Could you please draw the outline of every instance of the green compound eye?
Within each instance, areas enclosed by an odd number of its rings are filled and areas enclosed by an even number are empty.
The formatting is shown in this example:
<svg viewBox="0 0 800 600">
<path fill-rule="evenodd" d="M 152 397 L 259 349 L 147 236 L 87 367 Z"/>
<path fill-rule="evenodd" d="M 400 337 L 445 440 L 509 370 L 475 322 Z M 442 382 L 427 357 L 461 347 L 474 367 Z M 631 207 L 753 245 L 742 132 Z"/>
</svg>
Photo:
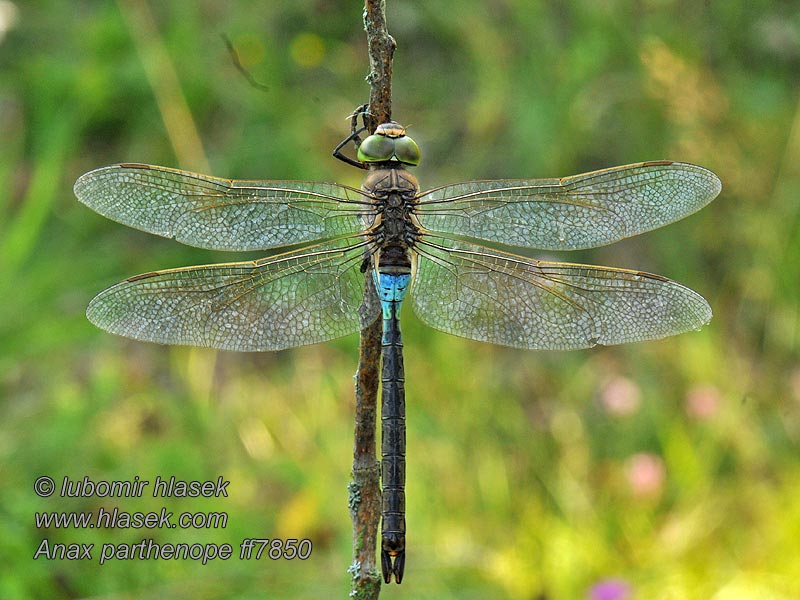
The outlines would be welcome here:
<svg viewBox="0 0 800 600">
<path fill-rule="evenodd" d="M 395 146 L 395 140 L 380 134 L 374 134 L 367 137 L 361 144 L 358 149 L 357 156 L 359 161 L 368 163 L 388 161 L 393 158 Z"/>
<path fill-rule="evenodd" d="M 418 165 L 420 162 L 420 151 L 418 146 L 412 138 L 405 136 L 396 139 L 395 142 L 394 154 L 397 160 L 402 163 L 414 166 Z"/>
<path fill-rule="evenodd" d="M 379 127 L 376 134 L 368 136 L 360 145 L 357 154 L 358 160 L 365 163 L 388 162 L 394 161 L 413 166 L 419 165 L 420 160 L 420 151 L 416 143 L 410 138 L 401 133 L 397 135 L 390 135 L 387 131 L 386 133 Z"/>
</svg>

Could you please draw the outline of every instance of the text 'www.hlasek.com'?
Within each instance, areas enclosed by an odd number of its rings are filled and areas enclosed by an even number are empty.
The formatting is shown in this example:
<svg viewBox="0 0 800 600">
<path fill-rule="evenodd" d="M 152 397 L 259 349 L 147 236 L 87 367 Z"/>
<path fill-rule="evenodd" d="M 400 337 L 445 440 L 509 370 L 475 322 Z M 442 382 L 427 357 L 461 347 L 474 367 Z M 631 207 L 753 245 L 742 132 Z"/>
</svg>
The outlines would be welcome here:
<svg viewBox="0 0 800 600">
<path fill-rule="evenodd" d="M 308 539 L 255 537 L 238 540 L 234 543 L 172 543 L 147 537 L 135 542 L 101 544 L 63 541 L 59 530 L 71 529 L 80 530 L 97 529 L 120 530 L 136 529 L 155 530 L 191 530 L 226 529 L 228 522 L 228 513 L 216 511 L 171 511 L 165 506 L 151 512 L 127 511 L 117 505 L 117 499 L 125 499 L 146 497 L 170 499 L 198 498 L 227 498 L 229 481 L 220 476 L 215 480 L 203 481 L 183 481 L 174 477 L 164 478 L 157 476 L 152 482 L 138 477 L 128 481 L 114 481 L 63 478 L 58 485 L 52 477 L 42 476 L 34 481 L 34 491 L 40 498 L 90 498 L 107 504 L 88 511 L 62 511 L 34 512 L 35 528 L 48 532 L 49 537 L 43 537 L 33 555 L 33 560 L 97 560 L 101 565 L 113 561 L 138 560 L 191 560 L 206 564 L 211 561 L 235 559 L 244 560 L 307 560 L 312 553 L 312 542 Z"/>
</svg>

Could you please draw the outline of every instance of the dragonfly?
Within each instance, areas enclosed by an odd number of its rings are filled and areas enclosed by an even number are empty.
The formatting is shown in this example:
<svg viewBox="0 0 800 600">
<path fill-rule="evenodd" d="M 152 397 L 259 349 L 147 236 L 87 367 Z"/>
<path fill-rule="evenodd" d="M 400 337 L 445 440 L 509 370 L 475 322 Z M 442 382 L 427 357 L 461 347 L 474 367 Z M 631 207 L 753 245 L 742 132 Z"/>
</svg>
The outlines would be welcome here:
<svg viewBox="0 0 800 600">
<path fill-rule="evenodd" d="M 104 330 L 138 340 L 240 351 L 273 351 L 326 341 L 359 331 L 362 321 L 382 320 L 381 467 L 382 489 L 381 565 L 384 582 L 401 582 L 404 574 L 406 543 L 405 502 L 405 381 L 399 313 L 406 295 L 419 319 L 436 329 L 465 338 L 524 349 L 567 350 L 656 339 L 700 328 L 711 320 L 712 309 L 701 295 L 675 281 L 642 271 L 532 259 L 510 252 L 511 248 L 565 251 L 601 246 L 672 223 L 699 210 L 720 194 L 721 182 L 712 171 L 688 163 L 660 160 L 620 166 L 562 178 L 470 181 L 422 190 L 410 169 L 420 164 L 420 149 L 399 123 L 387 121 L 362 140 L 353 119 L 352 134 L 334 149 L 334 156 L 368 171 L 360 189 L 334 183 L 291 181 L 250 181 L 226 179 L 132 162 L 92 170 L 78 178 L 73 190 L 80 201 L 97 212 L 120 223 L 193 246 L 215 250 L 252 251 L 303 246 L 258 260 L 159 270 L 133 276 L 99 293 L 88 305 L 87 319 Z M 379 300 L 365 317 L 358 316 L 366 277 L 372 277 Z M 342 152 L 351 141 L 357 148 L 356 160 Z"/>
</svg>

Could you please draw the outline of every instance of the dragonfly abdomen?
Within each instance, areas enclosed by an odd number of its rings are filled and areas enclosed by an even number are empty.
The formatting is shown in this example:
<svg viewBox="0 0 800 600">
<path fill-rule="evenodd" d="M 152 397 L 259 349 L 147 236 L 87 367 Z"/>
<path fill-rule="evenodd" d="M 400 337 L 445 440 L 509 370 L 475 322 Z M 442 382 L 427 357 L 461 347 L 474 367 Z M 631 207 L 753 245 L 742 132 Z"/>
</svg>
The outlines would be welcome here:
<svg viewBox="0 0 800 600">
<path fill-rule="evenodd" d="M 400 302 L 391 300 L 388 304 L 388 318 L 384 318 L 382 345 L 382 410 L 381 414 L 382 430 L 382 528 L 381 555 L 384 580 L 388 583 L 393 573 L 396 582 L 401 583 L 405 559 L 405 448 L 406 442 L 404 372 L 402 349 L 402 341 L 397 314 Z"/>
<path fill-rule="evenodd" d="M 405 558 L 405 406 L 404 369 L 398 312 L 411 279 L 411 266 L 407 248 L 391 245 L 380 251 L 378 268 L 374 272 L 375 285 L 381 300 L 383 317 L 382 352 L 382 409 L 381 413 L 382 429 L 382 527 L 381 558 L 384 581 L 389 583 L 393 575 L 396 582 L 400 583 L 403 575 Z"/>
</svg>

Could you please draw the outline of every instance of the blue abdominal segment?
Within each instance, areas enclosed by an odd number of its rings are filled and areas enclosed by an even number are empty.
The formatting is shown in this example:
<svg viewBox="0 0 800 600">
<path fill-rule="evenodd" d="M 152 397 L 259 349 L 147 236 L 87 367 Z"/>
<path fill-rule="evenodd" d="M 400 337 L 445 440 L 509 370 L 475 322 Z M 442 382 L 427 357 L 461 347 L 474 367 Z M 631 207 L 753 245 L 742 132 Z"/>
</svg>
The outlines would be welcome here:
<svg viewBox="0 0 800 600">
<path fill-rule="evenodd" d="M 410 274 L 381 273 L 376 270 L 373 275 L 375 286 L 382 305 L 383 318 L 386 320 L 392 318 L 392 305 L 398 306 L 402 301 L 408 288 L 411 278 Z"/>
</svg>

